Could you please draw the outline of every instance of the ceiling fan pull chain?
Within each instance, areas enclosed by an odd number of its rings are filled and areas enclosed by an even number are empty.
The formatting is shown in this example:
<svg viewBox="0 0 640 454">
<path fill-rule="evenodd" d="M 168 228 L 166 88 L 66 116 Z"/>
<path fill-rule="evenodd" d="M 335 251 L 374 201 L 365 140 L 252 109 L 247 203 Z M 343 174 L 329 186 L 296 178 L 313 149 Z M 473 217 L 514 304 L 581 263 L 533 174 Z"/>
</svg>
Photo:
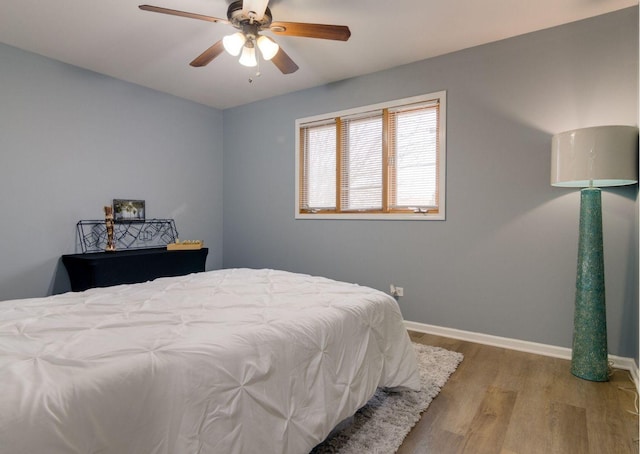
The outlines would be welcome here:
<svg viewBox="0 0 640 454">
<path fill-rule="evenodd" d="M 256 68 L 256 72 L 255 77 L 259 77 L 261 76 L 260 67 L 260 59 L 259 52 L 256 52 L 256 61 L 257 63 Z M 253 78 L 249 77 L 248 82 L 251 84 L 253 82 Z"/>
</svg>

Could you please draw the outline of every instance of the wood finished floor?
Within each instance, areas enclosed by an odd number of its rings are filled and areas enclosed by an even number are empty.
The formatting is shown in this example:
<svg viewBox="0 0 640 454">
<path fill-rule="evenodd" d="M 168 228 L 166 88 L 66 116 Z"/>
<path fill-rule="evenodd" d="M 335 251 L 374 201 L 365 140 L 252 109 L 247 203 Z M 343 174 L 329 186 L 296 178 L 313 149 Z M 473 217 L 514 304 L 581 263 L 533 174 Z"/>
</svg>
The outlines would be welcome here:
<svg viewBox="0 0 640 454">
<path fill-rule="evenodd" d="M 463 361 L 402 444 L 397 454 L 447 454 L 451 453 L 542 454 L 556 453 L 581 454 L 615 454 L 638 453 L 638 417 L 627 411 L 635 411 L 634 394 L 618 388 L 635 388 L 627 371 L 616 370 L 607 383 L 596 383 L 579 379 L 569 374 L 569 361 L 547 357 L 426 334 L 409 332 L 413 341 L 464 353 Z"/>
</svg>

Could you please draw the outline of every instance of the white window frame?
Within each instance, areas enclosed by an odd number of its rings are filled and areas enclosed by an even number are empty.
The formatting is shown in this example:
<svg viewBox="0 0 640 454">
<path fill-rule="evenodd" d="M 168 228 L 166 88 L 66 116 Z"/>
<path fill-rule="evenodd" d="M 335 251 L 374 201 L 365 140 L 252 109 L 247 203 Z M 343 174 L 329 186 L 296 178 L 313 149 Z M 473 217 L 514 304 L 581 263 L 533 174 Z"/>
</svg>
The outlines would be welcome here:
<svg viewBox="0 0 640 454">
<path fill-rule="evenodd" d="M 298 119 L 295 122 L 295 135 L 296 139 L 295 154 L 295 219 L 319 219 L 323 220 L 334 219 L 345 220 L 349 219 L 360 220 L 446 220 L 446 214 L 446 99 L 446 90 L 382 103 Z M 382 213 L 360 212 L 320 213 L 306 213 L 300 211 L 301 185 L 301 147 L 300 130 L 307 124 L 333 118 L 351 116 L 370 111 L 424 102 L 432 101 L 439 100 L 439 115 L 438 186 L 438 211 L 434 213 Z"/>
</svg>

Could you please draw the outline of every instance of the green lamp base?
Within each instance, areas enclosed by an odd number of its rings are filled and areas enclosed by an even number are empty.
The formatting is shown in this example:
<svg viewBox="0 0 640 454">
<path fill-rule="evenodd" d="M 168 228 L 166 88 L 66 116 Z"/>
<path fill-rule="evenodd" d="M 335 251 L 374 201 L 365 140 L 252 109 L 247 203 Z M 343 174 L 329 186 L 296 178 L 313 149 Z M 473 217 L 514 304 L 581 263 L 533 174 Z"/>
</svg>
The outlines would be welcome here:
<svg viewBox="0 0 640 454">
<path fill-rule="evenodd" d="M 571 373 L 580 378 L 593 381 L 608 381 L 609 376 L 606 317 L 602 226 L 601 192 L 598 188 L 585 188 L 581 192 L 579 239 L 573 341 L 571 368 Z"/>
</svg>

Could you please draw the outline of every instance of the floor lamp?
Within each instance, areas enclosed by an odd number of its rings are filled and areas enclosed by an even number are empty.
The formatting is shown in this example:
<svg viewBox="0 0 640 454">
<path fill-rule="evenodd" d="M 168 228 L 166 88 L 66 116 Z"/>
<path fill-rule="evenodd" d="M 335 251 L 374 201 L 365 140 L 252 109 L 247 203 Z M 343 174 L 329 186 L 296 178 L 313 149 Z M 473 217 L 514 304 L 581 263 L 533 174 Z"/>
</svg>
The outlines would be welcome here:
<svg viewBox="0 0 640 454">
<path fill-rule="evenodd" d="M 563 132 L 554 136 L 552 142 L 551 185 L 563 187 L 581 187 L 581 193 L 578 254 L 571 373 L 580 378 L 593 381 L 607 381 L 609 376 L 606 319 L 604 268 L 602 232 L 601 187 L 628 185 L 638 182 L 638 128 L 629 126 L 599 126 Z"/>
</svg>

